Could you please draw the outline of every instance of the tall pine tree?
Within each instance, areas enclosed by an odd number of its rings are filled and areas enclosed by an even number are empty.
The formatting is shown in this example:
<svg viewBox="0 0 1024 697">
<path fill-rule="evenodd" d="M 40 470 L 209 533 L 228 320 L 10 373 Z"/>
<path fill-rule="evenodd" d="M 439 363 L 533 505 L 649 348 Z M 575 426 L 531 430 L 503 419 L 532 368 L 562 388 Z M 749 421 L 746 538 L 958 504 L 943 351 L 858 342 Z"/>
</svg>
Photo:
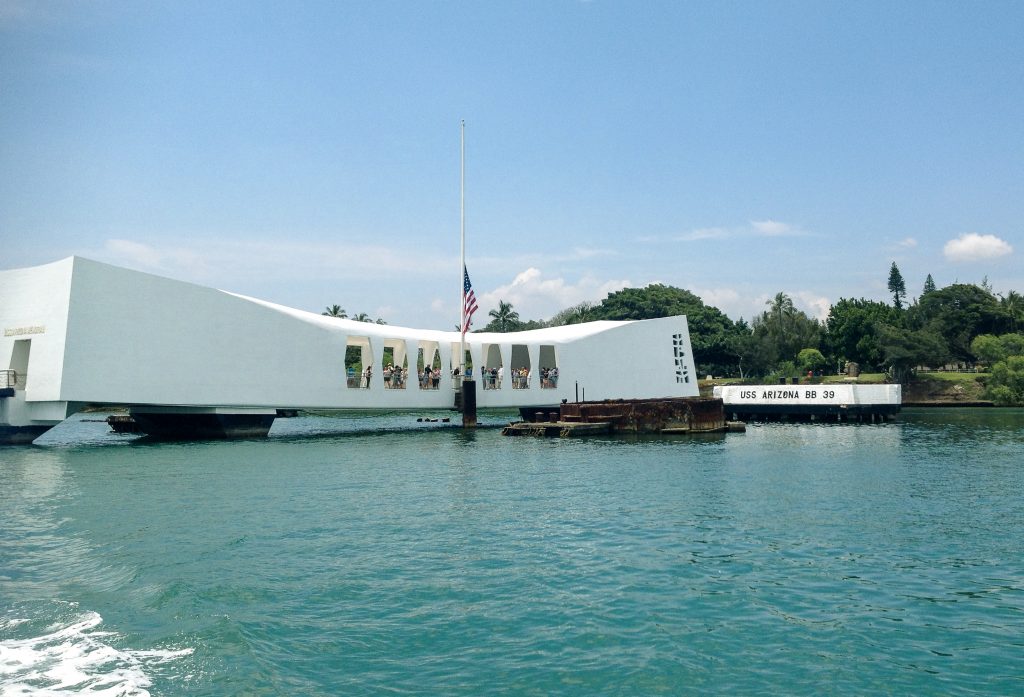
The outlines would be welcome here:
<svg viewBox="0 0 1024 697">
<path fill-rule="evenodd" d="M 888 282 L 888 290 L 893 294 L 894 302 L 894 307 L 900 311 L 903 307 L 903 300 L 906 294 L 905 282 L 895 262 L 892 262 Z"/>
<path fill-rule="evenodd" d="M 922 296 L 935 291 L 936 287 L 933 279 L 930 273 L 927 276 L 923 287 Z"/>
</svg>

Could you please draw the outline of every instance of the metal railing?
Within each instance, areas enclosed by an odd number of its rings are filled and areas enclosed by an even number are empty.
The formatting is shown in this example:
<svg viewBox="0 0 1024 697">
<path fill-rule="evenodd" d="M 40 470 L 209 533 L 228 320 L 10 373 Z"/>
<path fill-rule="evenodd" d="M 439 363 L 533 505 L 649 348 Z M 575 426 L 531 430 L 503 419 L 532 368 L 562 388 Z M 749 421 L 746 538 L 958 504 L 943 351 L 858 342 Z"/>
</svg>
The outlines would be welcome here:
<svg viewBox="0 0 1024 697">
<path fill-rule="evenodd" d="M 346 384 L 348 388 L 359 389 L 369 389 L 374 379 L 373 373 L 364 373 L 360 374 L 348 374 L 346 377 Z M 383 384 L 385 389 L 406 389 L 408 382 L 408 375 L 404 373 L 400 375 L 393 373 L 387 373 L 382 376 Z"/>
<path fill-rule="evenodd" d="M 407 373 L 400 373 L 396 371 L 389 375 L 385 372 L 383 377 L 385 389 L 405 389 L 408 381 L 408 377 Z"/>
<path fill-rule="evenodd" d="M 393 374 L 390 379 L 384 378 L 377 378 L 372 374 L 347 374 L 345 383 L 349 389 L 369 389 L 376 379 L 383 379 L 384 389 L 402 389 L 439 390 L 442 376 L 436 375 L 403 375 L 398 381 Z M 481 389 L 486 391 L 506 389 L 527 390 L 538 385 L 540 389 L 557 389 L 559 376 L 512 375 L 499 377 L 486 374 L 477 379 Z M 457 391 L 461 389 L 462 379 L 458 376 L 454 376 L 451 382 L 453 390 Z"/>
<path fill-rule="evenodd" d="M 558 380 L 559 379 L 557 375 L 545 377 L 541 374 L 540 385 L 541 389 L 556 389 Z"/>
<path fill-rule="evenodd" d="M 510 377 L 499 377 L 485 374 L 482 379 L 482 390 L 488 390 L 503 389 L 504 383 L 511 382 L 511 389 L 517 390 L 530 389 L 534 384 L 534 375 L 516 375 L 514 374 Z M 539 377 L 539 385 L 540 389 L 557 389 L 558 379 L 558 375 L 545 377 L 542 373 Z"/>
<path fill-rule="evenodd" d="M 393 373 L 389 376 L 385 375 L 381 378 L 377 378 L 372 374 L 361 373 L 363 374 L 347 374 L 346 379 L 346 387 L 353 389 L 369 389 L 371 385 L 375 383 L 375 379 L 382 379 L 384 388 L 390 390 L 399 389 L 403 390 L 410 389 L 410 383 L 413 378 L 416 382 L 415 387 L 422 390 L 438 390 L 440 383 L 440 375 L 420 375 L 413 377 L 407 373 L 397 376 Z"/>
<path fill-rule="evenodd" d="M 529 389 L 531 385 L 532 377 L 528 375 L 526 376 L 512 376 L 512 389 L 517 390 Z"/>
<path fill-rule="evenodd" d="M 486 391 L 503 389 L 507 383 L 511 383 L 511 388 L 516 390 L 525 389 L 529 389 L 531 381 L 531 376 L 524 376 L 514 375 L 509 378 L 493 376 L 485 374 L 480 379 L 481 389 Z"/>
<path fill-rule="evenodd" d="M 11 388 L 23 390 L 25 386 L 26 374 L 19 374 L 16 370 L 10 369 L 0 370 L 0 389 Z"/>
</svg>

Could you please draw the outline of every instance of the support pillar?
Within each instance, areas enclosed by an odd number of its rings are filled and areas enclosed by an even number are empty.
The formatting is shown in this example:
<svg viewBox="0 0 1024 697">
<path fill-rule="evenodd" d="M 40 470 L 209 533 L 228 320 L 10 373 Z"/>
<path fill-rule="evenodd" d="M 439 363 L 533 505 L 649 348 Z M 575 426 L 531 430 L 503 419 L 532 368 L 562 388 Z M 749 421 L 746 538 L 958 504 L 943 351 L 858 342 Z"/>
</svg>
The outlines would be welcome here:
<svg viewBox="0 0 1024 697">
<path fill-rule="evenodd" d="M 10 426 L 6 424 L 0 423 L 0 446 L 7 445 L 26 445 L 31 443 L 37 438 L 53 427 L 49 425 Z"/>
<path fill-rule="evenodd" d="M 13 388 L 4 388 L 0 393 L 0 445 L 19 445 L 28 444 L 81 408 L 81 404 L 64 402 L 27 402 L 24 390 Z"/>
<path fill-rule="evenodd" d="M 463 428 L 475 428 L 477 425 L 477 406 L 475 380 L 471 379 L 464 379 L 462 382 L 462 414 Z"/>
<path fill-rule="evenodd" d="M 276 416 L 276 409 L 265 409 L 234 407 L 183 407 L 161 406 L 133 406 L 128 411 L 138 426 L 139 431 L 154 439 L 167 440 L 187 440 L 261 438 L 267 436 Z"/>
</svg>

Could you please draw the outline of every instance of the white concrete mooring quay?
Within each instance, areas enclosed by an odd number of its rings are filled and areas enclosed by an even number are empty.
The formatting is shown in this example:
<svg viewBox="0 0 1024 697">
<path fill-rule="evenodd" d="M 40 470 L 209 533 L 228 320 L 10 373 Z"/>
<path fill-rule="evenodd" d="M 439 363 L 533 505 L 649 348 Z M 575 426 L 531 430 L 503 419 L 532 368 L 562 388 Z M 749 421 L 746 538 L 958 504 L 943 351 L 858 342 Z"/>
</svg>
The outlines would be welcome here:
<svg viewBox="0 0 1024 697">
<path fill-rule="evenodd" d="M 745 421 L 768 420 L 779 420 L 885 422 L 901 411 L 901 386 L 897 384 L 788 384 L 781 383 L 777 385 L 749 385 L 715 386 L 712 395 L 722 399 L 725 412 L 731 418 Z"/>
</svg>

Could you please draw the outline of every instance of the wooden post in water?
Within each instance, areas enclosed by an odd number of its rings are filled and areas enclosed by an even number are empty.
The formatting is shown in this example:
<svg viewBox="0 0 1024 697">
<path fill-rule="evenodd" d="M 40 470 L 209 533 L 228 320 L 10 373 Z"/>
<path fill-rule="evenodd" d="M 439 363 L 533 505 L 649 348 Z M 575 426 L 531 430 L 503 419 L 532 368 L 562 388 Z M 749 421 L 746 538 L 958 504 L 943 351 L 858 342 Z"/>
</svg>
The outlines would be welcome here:
<svg viewBox="0 0 1024 697">
<path fill-rule="evenodd" d="M 475 428 L 477 425 L 477 405 L 475 385 L 475 381 L 471 379 L 464 379 L 462 382 L 462 412 L 463 428 Z"/>
</svg>

